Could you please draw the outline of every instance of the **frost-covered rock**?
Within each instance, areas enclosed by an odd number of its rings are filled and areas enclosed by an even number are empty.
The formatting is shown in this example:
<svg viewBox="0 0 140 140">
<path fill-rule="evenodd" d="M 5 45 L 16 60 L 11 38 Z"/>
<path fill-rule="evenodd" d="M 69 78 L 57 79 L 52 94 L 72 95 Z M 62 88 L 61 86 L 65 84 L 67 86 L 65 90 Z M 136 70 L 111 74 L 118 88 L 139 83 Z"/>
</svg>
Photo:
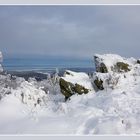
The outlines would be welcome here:
<svg viewBox="0 0 140 140">
<path fill-rule="evenodd" d="M 94 59 L 95 63 L 96 71 L 97 72 L 105 73 L 113 71 L 114 72 L 126 72 L 130 71 L 132 66 L 136 61 L 134 58 L 132 62 L 132 58 L 130 62 L 130 59 L 127 59 L 115 54 L 105 54 L 103 55 L 95 54 Z"/>
<path fill-rule="evenodd" d="M 122 79 L 128 79 L 128 77 L 135 77 L 136 75 L 139 76 L 139 73 L 140 67 L 137 60 L 133 58 L 125 58 L 115 54 L 106 54 L 102 55 L 96 54 L 94 58 L 95 60 L 96 71 L 93 75 L 93 82 L 96 88 L 100 90 L 104 90 L 105 88 L 109 87 L 113 89 L 119 84 L 120 84 Z"/>
<path fill-rule="evenodd" d="M 88 75 L 85 73 L 79 72 L 75 72 L 68 70 L 67 70 L 64 75 L 64 77 L 61 77 L 59 82 L 61 91 L 64 96 L 65 96 L 65 99 L 67 99 L 74 94 L 77 93 L 81 95 L 82 94 L 86 94 L 90 91 L 94 89 L 93 88 L 90 80 Z"/>
</svg>

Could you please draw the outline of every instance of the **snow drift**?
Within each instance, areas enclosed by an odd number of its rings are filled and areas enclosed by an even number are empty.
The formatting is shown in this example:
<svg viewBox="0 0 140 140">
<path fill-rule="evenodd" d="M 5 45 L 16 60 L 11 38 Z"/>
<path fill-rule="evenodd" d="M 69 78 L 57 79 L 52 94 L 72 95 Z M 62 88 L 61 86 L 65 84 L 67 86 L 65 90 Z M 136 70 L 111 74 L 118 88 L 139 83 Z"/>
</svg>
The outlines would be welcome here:
<svg viewBox="0 0 140 140">
<path fill-rule="evenodd" d="M 140 121 L 139 123 L 140 115 L 140 65 L 139 60 L 132 58 L 125 58 L 115 54 L 107 54 L 103 55 L 95 54 L 94 59 L 96 68 L 95 72 L 89 75 L 85 73 L 81 72 L 79 73 L 67 70 L 63 77 L 59 77 L 57 73 L 51 77 L 49 75 L 47 80 L 38 81 L 32 77 L 27 81 L 23 78 L 18 77 L 0 73 L 0 115 L 1 113 L 0 122 L 0 134 L 68 134 L 79 135 L 116 134 L 120 135 L 121 134 L 140 134 Z M 65 97 L 67 96 L 66 92 L 70 95 L 69 100 L 65 101 Z"/>
</svg>

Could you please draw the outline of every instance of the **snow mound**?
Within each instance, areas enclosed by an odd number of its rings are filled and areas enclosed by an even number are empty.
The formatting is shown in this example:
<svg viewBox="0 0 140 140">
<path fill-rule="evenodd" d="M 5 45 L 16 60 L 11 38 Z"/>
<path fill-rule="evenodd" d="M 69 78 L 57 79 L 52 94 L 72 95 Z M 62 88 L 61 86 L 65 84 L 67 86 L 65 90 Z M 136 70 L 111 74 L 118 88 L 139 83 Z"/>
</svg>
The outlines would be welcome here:
<svg viewBox="0 0 140 140">
<path fill-rule="evenodd" d="M 44 101 L 47 96 L 45 92 L 45 91 L 42 90 L 37 88 L 32 84 L 26 81 L 24 83 L 23 81 L 19 87 L 17 87 L 17 88 L 14 92 L 17 97 L 19 96 L 19 98 L 22 102 L 22 103 L 26 104 L 31 107 L 33 107 L 37 105 L 41 105 L 44 104 Z"/>
</svg>

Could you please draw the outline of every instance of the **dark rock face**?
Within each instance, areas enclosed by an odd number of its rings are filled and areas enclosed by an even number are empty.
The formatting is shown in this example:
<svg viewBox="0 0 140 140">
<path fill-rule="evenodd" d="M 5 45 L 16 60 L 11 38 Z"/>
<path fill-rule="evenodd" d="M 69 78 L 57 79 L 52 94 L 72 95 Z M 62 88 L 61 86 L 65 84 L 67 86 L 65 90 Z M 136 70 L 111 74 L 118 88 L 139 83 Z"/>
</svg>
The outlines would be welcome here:
<svg viewBox="0 0 140 140">
<path fill-rule="evenodd" d="M 60 79 L 59 83 L 61 92 L 65 97 L 66 99 L 73 95 L 74 93 L 73 94 L 74 89 L 74 85 L 72 83 L 68 82 L 61 78 Z"/>
<path fill-rule="evenodd" d="M 85 94 L 86 94 L 90 91 L 89 90 L 82 86 L 76 83 L 77 84 L 73 84 L 69 82 L 68 82 L 62 78 L 61 77 L 59 83 L 61 91 L 61 92 L 65 97 L 66 100 L 74 94 L 77 93 L 80 95 L 84 93 Z"/>
<path fill-rule="evenodd" d="M 140 60 L 137 60 L 137 63 L 140 64 Z"/>
<path fill-rule="evenodd" d="M 106 65 L 102 62 L 101 64 L 98 59 L 100 59 L 96 56 L 94 56 L 95 63 L 96 71 L 96 72 L 107 73 L 108 71 Z"/>
<path fill-rule="evenodd" d="M 103 83 L 104 82 L 100 79 L 99 81 L 98 76 L 94 81 L 94 83 L 99 90 L 104 90 Z"/>
<path fill-rule="evenodd" d="M 74 91 L 79 94 L 80 94 L 80 95 L 84 93 L 85 94 L 86 94 L 90 91 L 89 90 L 82 86 L 78 84 L 75 84 Z"/>
<path fill-rule="evenodd" d="M 99 68 L 99 72 L 103 73 L 107 73 L 108 72 L 107 68 L 104 63 L 101 63 Z"/>
<path fill-rule="evenodd" d="M 130 71 L 129 66 L 127 63 L 121 62 L 117 62 L 115 67 L 117 67 L 115 68 L 119 71 L 117 72 L 124 72 L 122 71 L 126 72 Z"/>
</svg>

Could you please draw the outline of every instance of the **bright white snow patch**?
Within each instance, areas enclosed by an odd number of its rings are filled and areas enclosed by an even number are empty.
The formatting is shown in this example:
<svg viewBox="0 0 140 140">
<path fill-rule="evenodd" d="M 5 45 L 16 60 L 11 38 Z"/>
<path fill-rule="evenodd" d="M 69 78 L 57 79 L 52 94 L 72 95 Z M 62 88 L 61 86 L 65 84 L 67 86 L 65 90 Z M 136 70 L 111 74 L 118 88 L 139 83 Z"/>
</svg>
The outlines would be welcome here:
<svg viewBox="0 0 140 140">
<path fill-rule="evenodd" d="M 70 74 L 65 74 L 64 77 L 60 77 L 62 78 L 66 81 L 70 82 L 74 84 L 76 84 L 76 83 L 88 89 L 93 90 L 93 85 L 92 87 L 91 80 L 90 81 L 89 77 L 86 73 L 82 72 L 74 72 L 69 70 L 65 70 L 67 71 L 65 72 Z"/>
</svg>

